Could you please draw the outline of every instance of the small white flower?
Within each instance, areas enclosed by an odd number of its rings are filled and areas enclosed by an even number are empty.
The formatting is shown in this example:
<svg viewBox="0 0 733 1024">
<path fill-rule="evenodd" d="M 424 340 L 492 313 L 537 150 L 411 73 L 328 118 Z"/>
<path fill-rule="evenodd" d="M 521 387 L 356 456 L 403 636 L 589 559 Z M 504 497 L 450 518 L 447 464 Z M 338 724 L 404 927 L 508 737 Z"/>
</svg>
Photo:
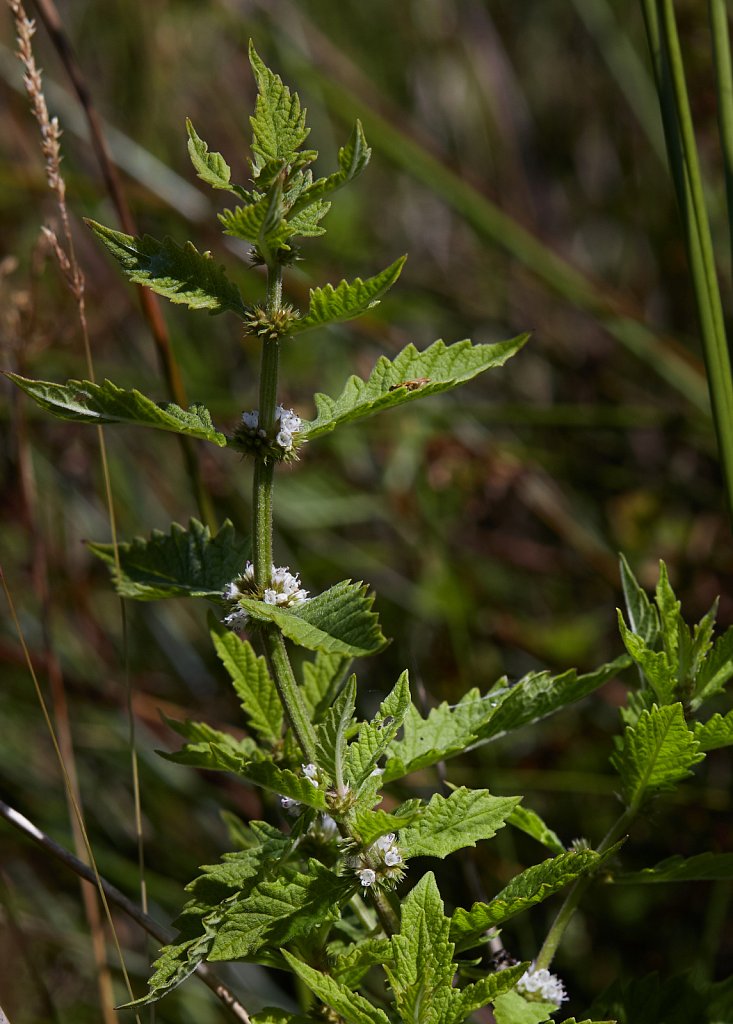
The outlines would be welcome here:
<svg viewBox="0 0 733 1024">
<path fill-rule="evenodd" d="M 537 969 L 533 965 L 524 973 L 517 983 L 517 989 L 525 995 L 553 1003 L 557 1006 L 568 999 L 563 982 L 555 975 L 545 968 Z"/>
<path fill-rule="evenodd" d="M 338 827 L 337 823 L 333 817 L 326 813 L 321 815 L 321 832 L 328 838 L 332 838 L 338 834 Z"/>
<path fill-rule="evenodd" d="M 281 607 L 291 607 L 299 605 L 308 600 L 308 591 L 302 588 L 298 574 L 292 574 L 287 567 L 277 567 L 272 564 L 270 585 L 262 591 L 262 600 L 269 605 Z M 244 571 L 234 580 L 226 585 L 222 593 L 223 598 L 230 602 L 237 602 L 244 597 L 257 598 L 260 592 L 255 584 L 254 566 L 252 562 L 247 562 Z M 239 633 L 244 629 L 249 615 L 237 604 L 223 620 L 229 628 Z"/>
<path fill-rule="evenodd" d="M 374 885 L 376 879 L 376 875 L 375 871 L 369 868 L 362 868 L 357 871 L 357 874 L 363 887 L 366 888 Z"/>
<path fill-rule="evenodd" d="M 385 852 L 384 859 L 385 864 L 390 867 L 396 866 L 402 863 L 402 857 L 396 848 L 390 848 Z"/>
<path fill-rule="evenodd" d="M 240 634 L 245 630 L 248 615 L 243 609 L 238 607 L 225 617 L 223 621 L 226 626 L 235 633 Z"/>
<path fill-rule="evenodd" d="M 291 434 L 300 430 L 302 425 L 300 417 L 291 409 L 286 409 L 279 405 L 276 407 L 276 419 L 279 420 L 280 429 L 286 431 Z"/>
<path fill-rule="evenodd" d="M 282 429 L 276 434 L 276 443 L 286 451 L 291 451 L 293 444 L 292 434 L 289 431 Z"/>
<path fill-rule="evenodd" d="M 254 410 L 252 411 L 242 413 L 242 421 L 245 427 L 251 430 L 256 430 L 259 424 L 259 416 L 258 411 Z"/>
<path fill-rule="evenodd" d="M 384 774 L 384 768 L 376 767 L 371 771 L 370 776 L 373 777 L 378 777 Z"/>
<path fill-rule="evenodd" d="M 305 777 L 315 788 L 319 788 L 318 773 L 318 769 L 316 765 L 312 763 L 301 765 Z"/>
<path fill-rule="evenodd" d="M 380 851 L 387 851 L 394 845 L 396 837 L 394 833 L 389 833 L 382 836 L 377 839 L 375 845 Z"/>
<path fill-rule="evenodd" d="M 287 796 L 281 796 L 280 802 L 283 809 L 289 814 L 296 816 L 300 813 L 301 807 L 301 803 Z"/>
</svg>

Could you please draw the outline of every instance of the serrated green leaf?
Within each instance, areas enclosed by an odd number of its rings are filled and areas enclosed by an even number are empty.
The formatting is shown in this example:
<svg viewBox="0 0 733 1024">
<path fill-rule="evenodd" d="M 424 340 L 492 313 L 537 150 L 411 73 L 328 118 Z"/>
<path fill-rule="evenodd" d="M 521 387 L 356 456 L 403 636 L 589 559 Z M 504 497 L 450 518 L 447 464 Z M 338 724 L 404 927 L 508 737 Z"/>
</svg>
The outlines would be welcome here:
<svg viewBox="0 0 733 1024">
<path fill-rule="evenodd" d="M 471 1013 L 486 1006 L 491 1002 L 495 1006 L 498 999 L 511 991 L 529 966 L 528 961 L 488 975 L 460 991 L 459 998 L 454 1000 L 457 1005 L 453 1011 L 452 1018 L 455 1023 L 463 1020 Z"/>
<path fill-rule="evenodd" d="M 521 727 L 539 721 L 556 711 L 589 695 L 631 663 L 627 656 L 622 656 L 590 673 L 578 675 L 574 668 L 556 677 L 547 672 L 533 672 L 524 677 L 500 696 L 500 701 L 494 713 L 478 731 L 479 743 L 492 740 Z"/>
<path fill-rule="evenodd" d="M 377 305 L 381 298 L 396 281 L 406 260 L 406 256 L 402 256 L 378 274 L 364 280 L 357 278 L 350 282 L 343 280 L 334 288 L 331 284 L 311 290 L 308 313 L 299 319 L 290 333 L 294 335 L 310 329 L 328 324 L 342 322 L 359 317 L 369 309 Z"/>
<path fill-rule="evenodd" d="M 698 881 L 729 880 L 733 879 L 733 853 L 720 853 L 707 852 L 687 858 L 678 855 L 668 858 L 654 866 L 637 872 L 618 873 L 614 877 L 614 882 L 621 884 L 649 884 Z"/>
<path fill-rule="evenodd" d="M 330 211 L 331 203 L 324 201 L 317 201 L 295 215 L 288 214 L 286 223 L 291 236 L 316 237 L 324 234 L 326 229 L 320 225 L 320 221 Z"/>
<path fill-rule="evenodd" d="M 315 860 L 310 860 L 307 875 L 296 872 L 257 884 L 243 901 L 235 899 L 228 903 L 219 925 L 215 940 L 208 955 L 208 960 L 229 960 L 250 957 L 264 947 L 273 950 L 338 918 L 341 906 L 353 895 L 353 885 Z"/>
<path fill-rule="evenodd" d="M 278 607 L 254 599 L 241 599 L 239 604 L 253 619 L 275 623 L 286 637 L 302 647 L 352 657 L 375 654 L 388 643 L 380 629 L 377 615 L 371 609 L 375 597 L 367 595 L 367 587 L 362 584 L 343 581 L 321 594 L 294 608 Z"/>
<path fill-rule="evenodd" d="M 357 120 L 351 136 L 345 146 L 339 149 L 338 154 L 339 171 L 320 179 L 306 187 L 293 204 L 289 216 L 289 222 L 293 223 L 293 215 L 330 195 L 357 177 L 366 168 L 371 156 L 371 151 L 366 142 L 361 123 Z"/>
<path fill-rule="evenodd" d="M 392 744 L 389 753 L 389 759 L 385 768 L 385 781 L 391 781 L 462 752 L 477 742 L 480 730 L 489 722 L 509 690 L 505 676 L 486 695 L 481 695 L 478 689 L 474 688 L 466 692 L 454 706 L 444 702 L 432 709 L 425 720 L 414 706 L 408 708 L 403 722 L 404 734 L 402 739 Z"/>
<path fill-rule="evenodd" d="M 336 980 L 351 989 L 355 989 L 369 969 L 376 965 L 382 965 L 391 961 L 393 957 L 391 942 L 387 939 L 380 939 L 374 938 L 363 941 L 336 957 L 332 964 L 332 972 Z"/>
<path fill-rule="evenodd" d="M 486 790 L 471 790 L 461 786 L 446 799 L 439 794 L 434 794 L 424 811 L 416 823 L 402 830 L 400 834 L 400 849 L 405 859 L 420 856 L 445 857 L 456 850 L 469 846 L 475 846 L 477 841 L 491 838 L 504 824 L 521 797 L 494 797 Z"/>
<path fill-rule="evenodd" d="M 628 652 L 642 671 L 644 677 L 660 703 L 664 704 L 673 703 L 677 686 L 677 668 L 670 663 L 670 658 L 665 650 L 653 651 L 646 644 L 642 637 L 633 632 L 626 626 L 621 611 L 617 609 L 619 629 L 622 640 Z"/>
<path fill-rule="evenodd" d="M 665 563 L 660 560 L 660 568 L 658 580 L 655 592 L 655 599 L 659 613 L 661 637 L 664 648 L 673 664 L 678 662 L 679 628 L 682 623 L 680 612 L 681 605 L 670 584 Z"/>
<path fill-rule="evenodd" d="M 117 591 L 121 596 L 144 600 L 174 597 L 220 597 L 225 586 L 242 571 L 250 543 L 235 533 L 233 525 L 227 520 L 214 536 L 197 520 L 191 518 L 188 531 L 174 522 L 168 535 L 154 530 L 149 539 L 137 538 L 130 543 L 122 543 L 117 546 L 120 569 L 119 575 L 116 567 L 115 548 L 111 544 L 89 543 L 89 549 L 109 565 Z"/>
<path fill-rule="evenodd" d="M 283 84 L 282 80 L 265 65 L 250 42 L 249 57 L 257 85 L 258 91 L 254 116 L 250 118 L 253 134 L 252 148 L 254 156 L 253 164 L 256 175 L 268 162 L 277 161 L 286 164 L 291 162 L 297 151 L 307 138 L 309 131 L 305 124 L 306 112 L 301 110 L 298 94 L 291 94 L 289 88 Z"/>
<path fill-rule="evenodd" d="M 705 751 L 716 749 L 733 744 L 733 709 L 723 717 L 720 713 L 716 713 L 704 723 L 695 722 L 694 727 L 694 735 L 699 744 L 700 750 Z"/>
<path fill-rule="evenodd" d="M 241 778 L 281 796 L 285 796 L 320 811 L 326 811 L 326 803 L 323 789 L 315 786 L 304 776 L 296 774 L 288 769 L 282 769 L 270 762 L 262 761 L 240 761 L 232 768 Z"/>
<path fill-rule="evenodd" d="M 371 844 L 379 838 L 392 832 L 398 832 L 412 823 L 422 814 L 423 809 L 417 800 L 418 805 L 411 809 L 409 813 L 390 813 L 381 809 L 373 810 L 361 810 L 355 814 L 353 826 L 364 846 Z"/>
<path fill-rule="evenodd" d="M 231 184 L 231 170 L 221 154 L 217 152 L 210 152 L 207 143 L 198 136 L 190 119 L 186 118 L 186 127 L 189 138 L 188 145 L 189 156 L 199 178 L 215 189 L 227 190 L 236 194 L 241 194 L 241 190 Z"/>
<path fill-rule="evenodd" d="M 324 717 L 323 721 L 316 729 L 316 736 L 318 759 L 317 764 L 335 784 L 337 792 L 341 793 L 345 792 L 345 779 L 344 764 L 348 731 L 354 719 L 356 696 L 356 677 L 352 675 L 341 693 Z"/>
<path fill-rule="evenodd" d="M 433 874 L 427 872 L 402 902 L 400 934 L 392 936 L 393 961 L 384 967 L 395 998 L 395 1005 L 404 1023 L 436 1024 L 451 1019 L 450 1010 L 453 999 L 452 979 L 455 969 L 453 962 L 453 947 L 448 938 L 449 923 L 444 915 L 442 902 Z"/>
<path fill-rule="evenodd" d="M 271 677 L 264 657 L 258 657 L 250 643 L 222 625 L 212 616 L 210 620 L 210 634 L 218 656 L 230 675 L 234 687 L 250 726 L 262 739 L 270 743 L 277 743 L 281 738 L 283 723 L 283 709 L 276 687 Z"/>
<path fill-rule="evenodd" d="M 340 691 L 348 672 L 352 659 L 348 656 L 317 651 L 314 660 L 303 662 L 302 673 L 302 695 L 313 722 L 318 723 L 331 705 Z"/>
<path fill-rule="evenodd" d="M 658 613 L 650 601 L 645 591 L 639 584 L 630 568 L 625 556 L 620 554 L 620 573 L 629 623 L 632 632 L 639 636 L 650 648 L 654 648 L 658 639 L 660 630 Z"/>
<path fill-rule="evenodd" d="M 264 251 L 275 251 L 280 248 L 287 247 L 287 242 L 294 232 L 284 218 L 285 210 L 282 200 L 282 187 L 270 189 L 267 194 L 248 205 L 236 207 L 232 210 L 227 209 L 217 215 L 224 228 L 225 234 L 251 243 Z"/>
<path fill-rule="evenodd" d="M 564 854 L 566 849 L 556 833 L 547 826 L 537 813 L 528 808 L 524 804 L 520 804 L 512 812 L 507 821 L 508 823 L 529 835 L 555 854 Z"/>
<path fill-rule="evenodd" d="M 334 978 L 314 969 L 283 949 L 282 954 L 294 973 L 303 980 L 308 988 L 327 1006 L 333 1010 L 348 1024 L 389 1024 L 389 1019 L 382 1009 L 374 1006 L 365 998 Z"/>
<path fill-rule="evenodd" d="M 381 704 L 377 713 L 371 722 L 361 722 L 357 736 L 349 746 L 346 756 L 346 773 L 353 787 L 357 790 L 376 767 L 377 763 L 393 741 L 402 725 L 407 711 L 410 706 L 410 693 L 408 675 L 405 670 L 401 675 L 393 689 Z"/>
<path fill-rule="evenodd" d="M 204 722 L 196 722 L 191 720 L 177 721 L 161 713 L 164 720 L 175 732 L 189 741 L 181 750 L 170 753 L 161 752 L 161 756 L 175 763 L 212 770 L 230 770 L 231 763 L 238 763 L 242 760 L 247 761 L 258 755 L 258 749 L 254 740 L 249 737 L 239 740 L 228 734 L 215 729 Z"/>
<path fill-rule="evenodd" d="M 392 362 L 382 355 L 367 381 L 353 375 L 347 382 L 341 394 L 335 399 L 319 393 L 315 397 L 317 418 L 303 424 L 302 433 L 311 439 L 332 430 L 337 426 L 417 399 L 444 392 L 472 379 L 482 372 L 502 365 L 525 344 L 529 335 L 523 335 L 511 341 L 485 345 L 474 345 L 469 341 L 462 341 L 446 346 L 440 339 L 421 353 L 410 343 Z"/>
<path fill-rule="evenodd" d="M 242 316 L 246 315 L 246 309 L 238 289 L 227 277 L 223 267 L 207 254 L 198 252 L 190 241 L 182 247 L 169 238 L 159 241 L 149 236 L 138 238 L 106 227 L 92 220 L 86 220 L 87 224 L 116 260 L 132 282 L 144 286 L 178 304 L 183 304 L 192 309 L 206 309 L 213 315 L 228 310 Z"/>
<path fill-rule="evenodd" d="M 224 854 L 220 862 L 212 865 L 204 865 L 200 869 L 203 873 L 185 887 L 190 896 L 189 902 L 184 909 L 182 917 L 185 921 L 194 913 L 201 914 L 219 905 L 235 893 L 242 895 L 265 877 L 271 877 L 278 871 L 280 863 L 291 850 L 293 843 L 292 837 L 286 835 L 267 823 L 254 821 L 248 827 L 255 845 L 245 850 Z"/>
<path fill-rule="evenodd" d="M 154 971 L 148 982 L 149 991 L 145 996 L 126 1004 L 122 1008 L 150 1005 L 172 991 L 194 973 L 199 964 L 206 959 L 210 946 L 213 941 L 213 926 L 203 935 L 181 943 L 164 946 L 160 951 L 160 955 L 153 965 Z"/>
<path fill-rule="evenodd" d="M 694 711 L 706 701 L 722 691 L 733 676 L 733 627 L 729 627 L 724 634 L 718 637 L 701 667 L 696 680 L 694 698 L 691 704 Z"/>
<path fill-rule="evenodd" d="M 7 371 L 7 376 L 40 406 L 59 418 L 68 421 L 101 424 L 122 423 L 159 429 L 209 441 L 220 447 L 227 446 L 227 437 L 215 429 L 208 409 L 200 404 L 194 404 L 187 411 L 173 403 L 157 403 L 135 389 L 125 391 L 106 379 L 101 385 L 84 380 L 69 380 L 64 384 L 28 379 Z"/>
<path fill-rule="evenodd" d="M 638 807 L 645 798 L 657 792 L 673 789 L 677 783 L 691 774 L 692 767 L 705 757 L 699 750 L 697 741 L 685 722 L 682 705 L 677 703 L 661 707 L 653 705 L 650 711 L 642 711 L 635 727 L 627 727 L 611 760 L 613 765 L 621 777 L 623 798 L 629 807 Z"/>
<path fill-rule="evenodd" d="M 509 991 L 499 996 L 492 1005 L 496 1024 L 543 1024 L 547 1022 L 553 1024 L 550 1014 L 557 1012 L 555 1003 L 528 1001 L 517 991 Z"/>
<path fill-rule="evenodd" d="M 451 920 L 450 936 L 460 949 L 466 949 L 478 943 L 487 930 L 500 924 L 552 895 L 576 879 L 597 867 L 600 859 L 598 854 L 592 850 L 567 851 L 523 871 L 514 877 L 504 889 L 488 903 L 475 902 L 470 911 L 460 908 L 455 911 Z"/>
</svg>

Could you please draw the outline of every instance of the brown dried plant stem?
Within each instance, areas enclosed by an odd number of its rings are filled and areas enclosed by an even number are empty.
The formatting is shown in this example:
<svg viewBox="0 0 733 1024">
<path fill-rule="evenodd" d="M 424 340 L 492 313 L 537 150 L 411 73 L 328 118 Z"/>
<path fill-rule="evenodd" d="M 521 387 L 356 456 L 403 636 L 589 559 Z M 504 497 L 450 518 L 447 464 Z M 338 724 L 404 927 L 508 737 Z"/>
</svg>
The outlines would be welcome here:
<svg viewBox="0 0 733 1024">
<path fill-rule="evenodd" d="M 100 118 L 84 75 L 78 62 L 54 0 L 34 0 L 35 7 L 66 70 L 88 123 L 91 142 L 108 193 L 115 207 L 122 228 L 127 234 L 138 235 L 138 228 L 127 201 L 121 181 L 109 149 Z M 171 399 L 185 409 L 188 403 L 179 367 L 171 346 L 168 330 L 156 296 L 147 288 L 138 285 L 138 293 L 143 313 L 152 335 Z M 202 520 L 213 530 L 216 524 L 212 502 L 201 478 L 199 463 L 190 438 L 178 435 L 181 451 Z"/>
<path fill-rule="evenodd" d="M 22 407 L 17 404 L 18 450 L 22 492 L 28 518 L 33 550 L 33 579 L 40 606 L 43 642 L 61 758 L 65 766 L 66 796 L 76 850 L 81 857 L 85 856 L 83 811 L 63 676 L 52 643 L 52 616 L 45 544 L 38 522 L 35 482 Z M 35 62 L 32 45 L 34 26 L 27 16 L 20 0 L 9 0 L 17 32 L 19 58 L 25 71 L 24 82 L 40 132 L 48 186 L 55 199 L 61 221 L 63 246 L 54 230 L 44 226 L 43 233 L 58 262 L 60 270 L 76 301 L 81 325 L 88 368 L 92 367 L 84 304 L 84 278 L 76 260 L 65 198 L 66 186 L 61 170 L 60 129 L 57 119 L 50 118 L 43 90 L 41 74 Z M 114 998 L 112 980 L 107 960 L 103 923 L 98 902 L 93 893 L 83 886 L 82 896 L 91 936 L 101 1008 L 105 1024 L 114 1024 Z M 114 534 L 114 519 L 103 440 L 100 436 L 100 448 L 105 471 L 110 519 Z"/>
<path fill-rule="evenodd" d="M 76 761 L 65 686 L 61 665 L 53 644 L 53 605 L 51 601 L 46 543 L 39 522 L 37 494 L 34 470 L 27 437 L 26 421 L 22 411 L 23 404 L 20 400 L 17 404 L 18 452 L 21 488 L 32 546 L 32 572 L 34 588 L 39 605 L 43 655 L 50 689 L 55 724 L 59 740 L 59 746 L 67 768 L 71 790 L 66 796 L 75 849 L 78 856 L 83 858 L 85 854 L 83 836 L 73 810 L 72 795 L 83 816 L 83 806 L 76 765 Z M 101 912 L 95 891 L 81 884 L 81 893 L 92 942 L 101 1010 L 106 1024 L 114 1024 L 114 995 L 111 975 L 107 962 L 106 945 Z"/>
<path fill-rule="evenodd" d="M 159 923 L 110 883 L 96 874 L 82 861 L 39 829 L 28 819 L 0 799 L 0 816 L 26 836 L 72 870 L 82 879 L 95 886 L 99 883 L 108 901 L 141 926 L 145 931 L 162 944 L 169 944 L 174 938 L 172 931 Z M 232 1014 L 234 1018 L 246 1024 L 250 1024 L 249 1014 L 243 1005 L 207 964 L 200 964 L 195 973 L 214 993 Z"/>
</svg>

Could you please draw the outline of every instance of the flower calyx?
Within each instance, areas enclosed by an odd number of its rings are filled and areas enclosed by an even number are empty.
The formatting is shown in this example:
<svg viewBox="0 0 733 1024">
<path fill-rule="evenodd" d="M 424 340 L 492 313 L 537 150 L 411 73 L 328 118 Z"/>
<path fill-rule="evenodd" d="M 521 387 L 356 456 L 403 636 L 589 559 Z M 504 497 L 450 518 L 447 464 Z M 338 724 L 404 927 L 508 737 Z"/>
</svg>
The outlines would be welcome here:
<svg viewBox="0 0 733 1024">
<path fill-rule="evenodd" d="M 246 334 L 259 337 L 266 341 L 277 341 L 291 330 L 295 322 L 299 319 L 300 315 L 291 305 L 287 304 L 270 313 L 264 307 L 257 305 L 248 308 L 244 321 Z"/>
<path fill-rule="evenodd" d="M 391 833 L 380 837 L 364 851 L 356 856 L 351 858 L 349 862 L 364 889 L 377 885 L 385 888 L 392 889 L 403 879 L 406 869 L 401 852 L 398 847 L 395 834 Z"/>
</svg>

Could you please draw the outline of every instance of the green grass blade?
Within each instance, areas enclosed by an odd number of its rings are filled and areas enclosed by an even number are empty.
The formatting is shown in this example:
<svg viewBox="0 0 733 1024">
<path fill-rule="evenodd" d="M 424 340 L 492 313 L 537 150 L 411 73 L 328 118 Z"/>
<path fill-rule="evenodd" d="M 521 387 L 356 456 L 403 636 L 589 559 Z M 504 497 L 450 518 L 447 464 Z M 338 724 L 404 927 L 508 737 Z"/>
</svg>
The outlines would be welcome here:
<svg viewBox="0 0 733 1024">
<path fill-rule="evenodd" d="M 697 306 L 711 402 L 729 510 L 733 510 L 733 382 L 709 222 L 707 215 L 695 138 L 672 0 L 643 0 L 643 10 L 660 101 L 671 172 L 674 181 L 684 232 L 693 287 Z"/>
</svg>

